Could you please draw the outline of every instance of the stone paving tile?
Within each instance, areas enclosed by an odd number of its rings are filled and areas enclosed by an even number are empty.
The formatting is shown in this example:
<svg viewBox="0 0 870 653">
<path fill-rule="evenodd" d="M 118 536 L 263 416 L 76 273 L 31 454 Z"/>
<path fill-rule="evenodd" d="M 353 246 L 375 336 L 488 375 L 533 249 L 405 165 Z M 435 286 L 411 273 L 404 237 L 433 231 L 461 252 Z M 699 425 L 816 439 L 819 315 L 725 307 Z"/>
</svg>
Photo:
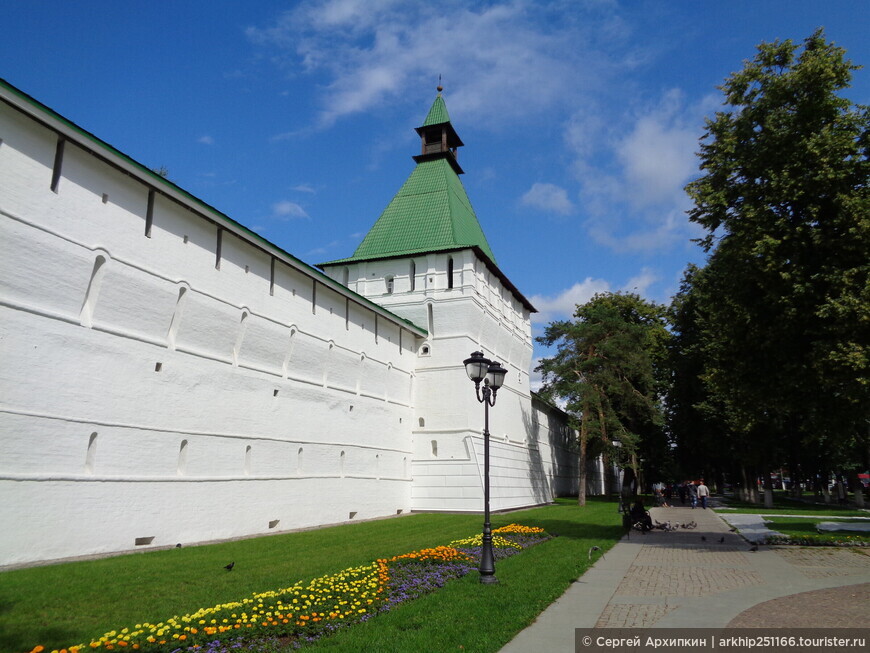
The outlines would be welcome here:
<svg viewBox="0 0 870 653">
<path fill-rule="evenodd" d="M 823 578 L 844 577 L 856 575 L 860 575 L 862 571 L 856 568 L 837 568 L 831 569 L 827 568 L 823 569 L 819 568 L 798 568 L 798 571 L 807 578 Z"/>
<path fill-rule="evenodd" d="M 833 549 L 779 547 L 774 550 L 790 564 L 799 567 L 855 567 L 863 569 L 870 569 L 870 554 L 860 549 Z"/>
<path fill-rule="evenodd" d="M 779 628 L 844 628 L 867 627 L 870 622 L 870 583 L 805 592 L 775 599 L 756 605 L 740 614 L 727 624 L 727 628 L 769 628 L 774 624 Z"/>
<path fill-rule="evenodd" d="M 664 567 L 632 565 L 617 589 L 615 595 L 634 596 L 659 596 L 682 597 L 704 596 L 762 583 L 761 577 L 755 572 L 738 568 Z"/>
<path fill-rule="evenodd" d="M 651 627 L 662 617 L 676 609 L 676 606 L 670 606 L 662 604 L 610 604 L 604 610 L 594 627 L 598 628 Z"/>
<path fill-rule="evenodd" d="M 703 566 L 713 565 L 734 567 L 745 564 L 744 553 L 736 548 L 724 546 L 716 549 L 708 548 L 679 548 L 664 546 L 645 546 L 638 555 L 635 561 L 636 565 L 680 565 Z"/>
</svg>

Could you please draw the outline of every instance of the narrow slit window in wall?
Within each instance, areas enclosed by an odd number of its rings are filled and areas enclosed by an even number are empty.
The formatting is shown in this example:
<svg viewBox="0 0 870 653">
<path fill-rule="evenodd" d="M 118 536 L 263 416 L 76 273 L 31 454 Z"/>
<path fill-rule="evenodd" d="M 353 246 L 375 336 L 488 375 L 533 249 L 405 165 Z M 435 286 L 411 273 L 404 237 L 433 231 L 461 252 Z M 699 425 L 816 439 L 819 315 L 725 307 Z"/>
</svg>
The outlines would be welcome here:
<svg viewBox="0 0 870 653">
<path fill-rule="evenodd" d="M 187 467 L 188 447 L 188 440 L 184 439 L 180 444 L 177 467 L 177 476 L 183 476 L 186 474 Z"/>
<path fill-rule="evenodd" d="M 344 267 L 342 271 L 342 284 L 346 287 L 350 286 L 349 285 L 349 269 L 348 267 Z"/>
<path fill-rule="evenodd" d="M 92 475 L 94 474 L 95 464 L 96 449 L 98 433 L 96 432 L 92 432 L 89 438 L 86 456 L 85 467 L 85 473 Z"/>
<path fill-rule="evenodd" d="M 349 330 L 349 321 L 350 303 L 350 299 L 346 297 L 345 302 L 345 325 L 346 331 Z"/>
<path fill-rule="evenodd" d="M 393 294 L 394 290 L 394 276 L 389 276 L 385 278 L 386 286 L 386 294 Z"/>
<path fill-rule="evenodd" d="M 154 211 L 155 197 L 155 189 L 149 189 L 147 200 L 145 230 L 145 237 L 151 238 Z"/>
<path fill-rule="evenodd" d="M 217 230 L 216 253 L 215 268 L 220 271 L 221 257 L 222 243 L 223 229 L 219 228 Z"/>
<path fill-rule="evenodd" d="M 410 291 L 416 291 L 416 266 L 415 261 L 411 260 L 409 266 L 409 271 Z"/>
<path fill-rule="evenodd" d="M 50 188 L 53 193 L 58 193 L 59 183 L 60 182 L 65 144 L 66 140 L 61 137 L 58 138 L 53 166 L 51 183 Z"/>
<path fill-rule="evenodd" d="M 447 275 L 447 284 L 448 289 L 454 289 L 454 262 L 452 257 L 448 258 Z"/>
<path fill-rule="evenodd" d="M 93 316 L 100 290 L 101 282 L 105 272 L 106 257 L 102 255 L 97 255 L 94 264 L 83 304 L 80 313 L 80 324 L 88 328 L 92 327 L 93 321 Z"/>
<path fill-rule="evenodd" d="M 170 349 L 174 350 L 176 346 L 176 340 L 182 317 L 182 312 L 184 305 L 183 301 L 187 291 L 186 286 L 180 286 L 176 305 L 171 320 L 169 330 L 167 334 L 167 344 Z"/>
<path fill-rule="evenodd" d="M 247 323 L 246 324 L 249 313 L 243 310 L 240 320 L 236 341 L 233 350 L 232 359 L 234 367 L 238 365 L 239 357 L 245 335 Z"/>
<path fill-rule="evenodd" d="M 317 284 L 316 280 L 313 280 L 312 285 L 312 314 L 316 314 L 316 296 Z"/>
<path fill-rule="evenodd" d="M 270 296 L 274 296 L 275 276 L 275 267 L 276 259 L 272 256 L 270 264 L 270 288 L 269 292 Z"/>
</svg>

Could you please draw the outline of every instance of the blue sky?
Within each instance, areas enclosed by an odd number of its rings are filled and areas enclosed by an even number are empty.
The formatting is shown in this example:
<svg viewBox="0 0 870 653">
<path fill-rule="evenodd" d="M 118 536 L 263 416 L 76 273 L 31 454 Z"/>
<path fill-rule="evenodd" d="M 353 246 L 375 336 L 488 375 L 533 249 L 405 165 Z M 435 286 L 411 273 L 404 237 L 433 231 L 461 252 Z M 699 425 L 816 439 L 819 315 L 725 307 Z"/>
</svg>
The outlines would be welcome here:
<svg viewBox="0 0 870 653">
<path fill-rule="evenodd" d="M 689 204 L 681 188 L 697 173 L 696 152 L 705 117 L 720 107 L 719 83 L 754 55 L 758 42 L 789 38 L 800 42 L 820 26 L 858 64 L 870 65 L 870 4 L 865 1 L 635 1 L 587 0 L 490 2 L 363 0 L 237 2 L 228 0 L 154 2 L 11 0 L 0 5 L 0 76 L 147 166 L 165 166 L 174 182 L 312 265 L 349 255 L 412 170 L 419 143 L 413 128 L 421 124 L 434 98 L 440 74 L 451 120 L 466 145 L 459 152 L 464 184 L 502 270 L 539 309 L 534 331 L 553 319 L 566 317 L 595 291 L 629 289 L 657 301 L 669 300 L 687 263 L 704 260 L 691 238 L 699 234 L 684 216 Z M 860 70 L 847 97 L 870 105 L 870 71 Z"/>
</svg>

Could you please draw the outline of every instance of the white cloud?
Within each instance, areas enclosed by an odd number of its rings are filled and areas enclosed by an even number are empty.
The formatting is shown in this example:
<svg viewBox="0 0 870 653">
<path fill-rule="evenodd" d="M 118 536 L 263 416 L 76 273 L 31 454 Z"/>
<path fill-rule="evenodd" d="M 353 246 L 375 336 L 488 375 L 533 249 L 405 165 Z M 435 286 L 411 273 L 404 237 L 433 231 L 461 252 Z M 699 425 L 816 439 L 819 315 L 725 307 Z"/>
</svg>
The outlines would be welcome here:
<svg viewBox="0 0 870 653">
<path fill-rule="evenodd" d="M 661 109 L 640 117 L 635 124 L 633 130 L 617 145 L 616 154 L 622 166 L 626 190 L 634 206 L 641 207 L 673 202 L 676 197 L 683 197 L 683 186 L 697 169 L 696 154 L 698 133 L 695 125 L 688 127 L 680 112 L 681 94 L 673 89 L 664 96 Z"/>
<path fill-rule="evenodd" d="M 214 144 L 214 139 L 212 136 L 208 135 L 204 135 L 197 139 L 197 142 L 201 144 L 210 145 Z"/>
<path fill-rule="evenodd" d="M 533 359 L 530 371 L 530 379 L 529 383 L 531 391 L 536 392 L 540 390 L 543 384 L 542 378 L 542 374 L 535 369 L 540 365 L 541 359 L 542 358 L 538 357 Z"/>
<path fill-rule="evenodd" d="M 316 192 L 314 188 L 311 185 L 302 183 L 304 184 L 299 184 L 292 187 L 291 190 L 298 192 L 308 193 L 313 194 Z"/>
<path fill-rule="evenodd" d="M 631 278 L 624 284 L 623 291 L 637 294 L 643 297 L 648 296 L 648 291 L 651 286 L 661 280 L 661 277 L 651 268 L 644 266 L 640 273 Z"/>
<path fill-rule="evenodd" d="M 530 297 L 530 302 L 537 308 L 538 312 L 531 315 L 533 323 L 548 323 L 558 319 L 568 319 L 573 315 L 577 305 L 585 303 L 597 293 L 610 292 L 610 284 L 605 280 L 588 277 L 583 281 L 575 283 L 572 287 L 563 291 L 555 297 L 536 295 Z"/>
<path fill-rule="evenodd" d="M 696 149 L 704 111 L 709 104 L 708 97 L 695 104 L 687 104 L 681 90 L 672 89 L 663 93 L 655 102 L 640 104 L 621 114 L 611 115 L 608 125 L 603 124 L 595 106 L 573 115 L 565 141 L 575 154 L 573 172 L 580 185 L 580 208 L 587 217 L 585 227 L 594 241 L 619 253 L 664 251 L 688 244 L 696 232 L 685 214 L 691 203 L 682 188 L 697 171 Z"/>
<path fill-rule="evenodd" d="M 567 191 L 562 187 L 549 183 L 542 183 L 538 182 L 533 184 L 531 188 L 522 196 L 521 200 L 522 204 L 545 211 L 562 215 L 566 215 L 572 212 L 574 207 L 568 196 Z"/>
<path fill-rule="evenodd" d="M 285 200 L 283 200 L 272 204 L 272 214 L 273 218 L 288 219 L 310 218 L 307 213 L 299 204 Z"/>
<path fill-rule="evenodd" d="M 464 122 L 491 125 L 510 117 L 535 114 L 557 106 L 572 106 L 595 86 L 603 86 L 615 70 L 625 65 L 621 53 L 632 46 L 628 27 L 616 16 L 617 8 L 609 3 L 588 4 L 583 13 L 560 5 L 547 6 L 525 0 L 470 5 L 462 0 L 443 0 L 438 3 L 407 3 L 396 0 L 333 0 L 325 2 L 302 2 L 269 25 L 246 29 L 249 40 L 262 48 L 279 50 L 276 58 L 291 75 L 326 75 L 321 98 L 320 126 L 327 126 L 340 118 L 390 102 L 419 99 L 408 95 L 408 89 L 420 87 L 420 80 L 430 79 L 434 87 L 438 74 L 443 74 L 452 112 L 462 113 Z"/>
<path fill-rule="evenodd" d="M 470 3 L 464 0 L 442 0 L 438 3 L 409 3 L 398 0 L 303 0 L 274 20 L 245 30 L 248 38 L 290 77 L 310 76 L 319 89 L 317 114 L 311 123 L 273 137 L 278 142 L 327 126 L 354 114 L 406 103 L 416 106 L 433 91 L 423 83 L 443 75 L 452 118 L 461 118 L 464 129 L 501 129 L 506 123 L 528 129 L 560 128 L 577 187 L 540 183 L 533 185 L 521 198 L 522 204 L 560 216 L 583 215 L 585 228 L 593 241 L 619 252 L 662 251 L 689 242 L 691 229 L 683 211 L 688 207 L 682 188 L 695 169 L 694 153 L 708 101 L 690 105 L 680 89 L 665 89 L 653 100 L 628 88 L 634 72 L 652 65 L 661 47 L 655 39 L 638 39 L 634 18 L 612 0 L 591 0 L 581 3 L 544 3 L 528 0 Z M 634 98 L 628 106 L 618 98 Z"/>
</svg>

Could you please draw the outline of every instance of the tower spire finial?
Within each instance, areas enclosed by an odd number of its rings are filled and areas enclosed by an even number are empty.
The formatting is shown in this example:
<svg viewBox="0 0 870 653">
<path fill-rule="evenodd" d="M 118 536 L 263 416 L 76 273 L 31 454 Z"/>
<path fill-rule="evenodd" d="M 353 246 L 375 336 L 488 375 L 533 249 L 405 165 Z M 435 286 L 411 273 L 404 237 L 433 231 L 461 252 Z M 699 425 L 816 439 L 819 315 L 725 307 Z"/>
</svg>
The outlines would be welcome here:
<svg viewBox="0 0 870 653">
<path fill-rule="evenodd" d="M 443 91 L 443 87 L 441 81 L 442 83 L 442 77 L 440 73 L 438 83 L 437 90 L 439 94 Z"/>
</svg>

